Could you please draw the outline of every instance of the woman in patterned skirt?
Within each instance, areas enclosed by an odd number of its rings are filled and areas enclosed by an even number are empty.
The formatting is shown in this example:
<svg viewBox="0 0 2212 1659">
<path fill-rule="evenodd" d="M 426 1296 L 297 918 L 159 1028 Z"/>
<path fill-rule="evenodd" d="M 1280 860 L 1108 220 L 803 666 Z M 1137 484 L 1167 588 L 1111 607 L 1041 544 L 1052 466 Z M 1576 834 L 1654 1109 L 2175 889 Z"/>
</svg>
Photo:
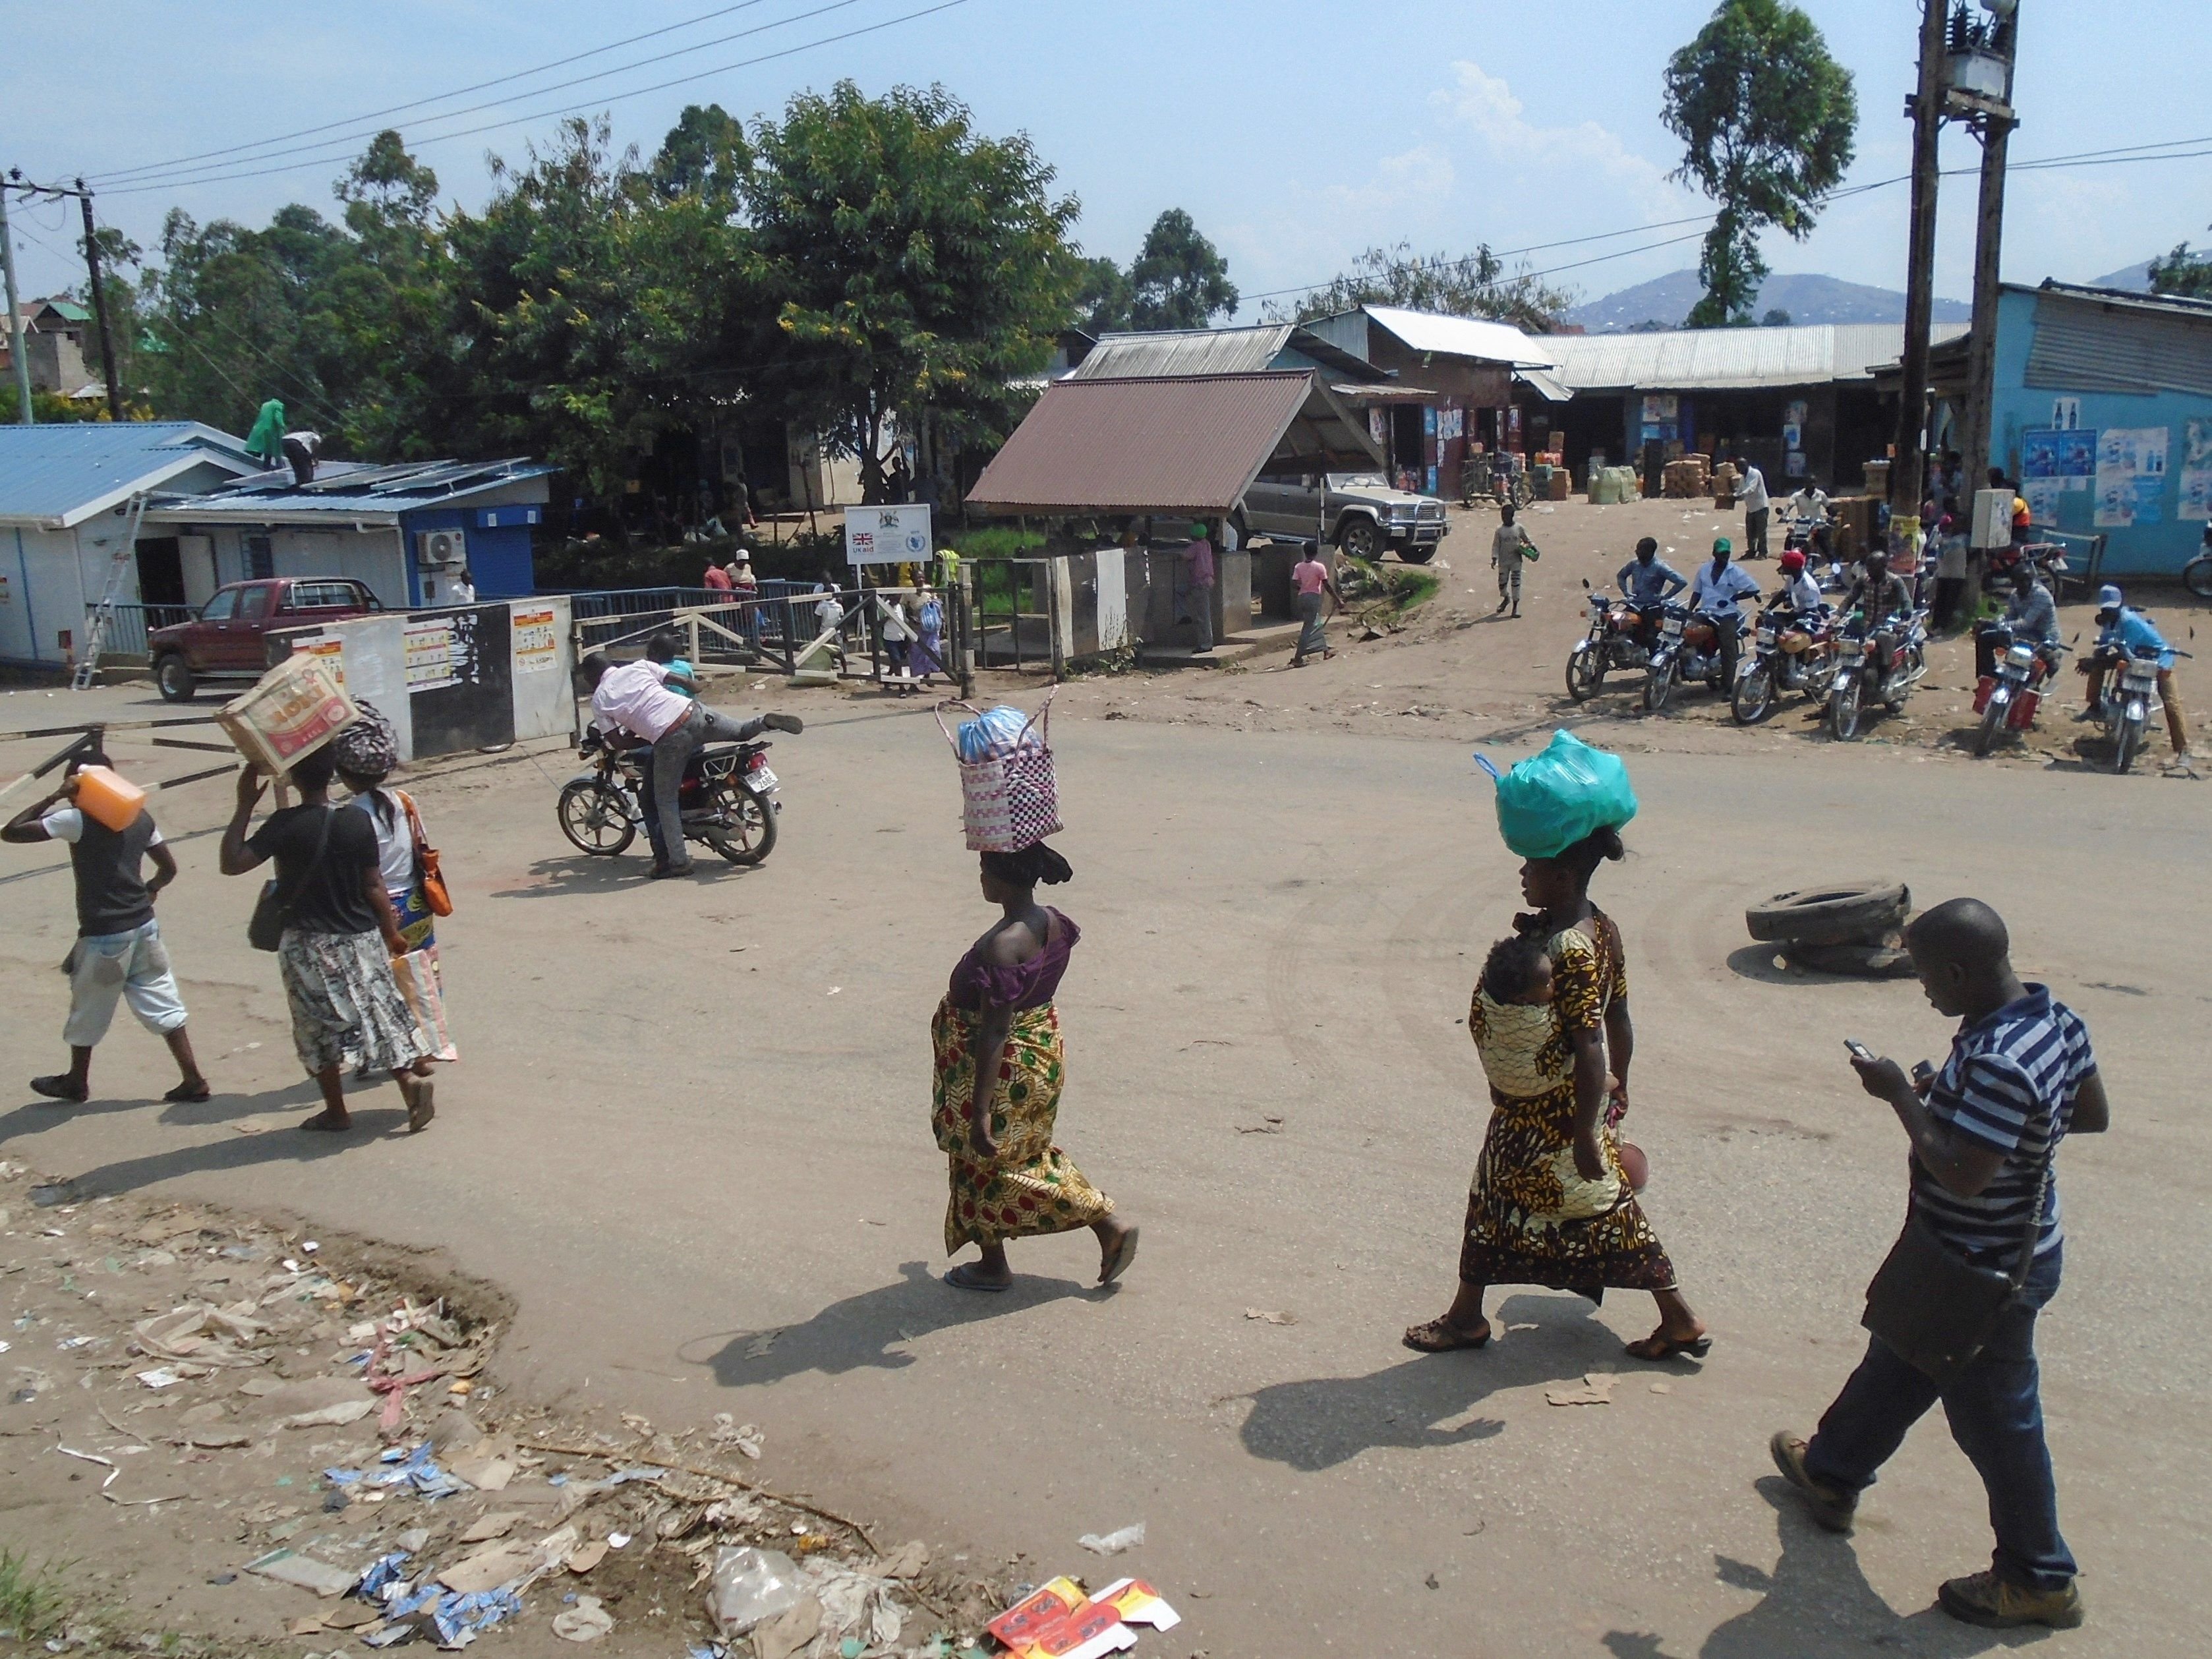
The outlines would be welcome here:
<svg viewBox="0 0 2212 1659">
<path fill-rule="evenodd" d="M 1116 1217 L 1113 1202 L 1096 1189 L 1052 1140 L 1063 1078 L 1063 1050 L 1054 998 L 1080 931 L 1070 919 L 1035 902 L 1036 884 L 1064 883 L 1073 873 L 1065 860 L 1041 842 L 1015 853 L 981 854 L 982 894 L 1004 913 L 959 961 L 933 1024 L 934 1068 L 933 1127 L 937 1143 L 949 1158 L 951 1192 L 944 1233 L 948 1255 L 972 1242 L 981 1248 L 980 1260 L 957 1265 L 945 1274 L 946 1284 L 966 1290 L 1003 1292 L 1012 1281 L 1004 1245 L 1009 1238 L 1091 1229 L 1101 1243 L 1100 1284 L 1113 1283 L 1134 1259 L 1139 1230 Z"/>
<path fill-rule="evenodd" d="M 1425 1352 L 1481 1347 L 1492 1334 L 1481 1310 L 1485 1291 L 1492 1284 L 1534 1284 L 1579 1292 L 1600 1302 L 1606 1288 L 1645 1289 L 1655 1296 L 1662 1322 L 1652 1335 L 1626 1347 L 1632 1358 L 1656 1361 L 1684 1352 L 1702 1358 L 1711 1347 L 1705 1328 L 1680 1293 L 1673 1266 L 1641 1209 L 1623 1162 L 1616 1129 L 1626 1109 L 1626 1081 L 1633 1048 L 1623 947 L 1618 928 L 1589 898 L 1589 884 L 1599 863 L 1625 855 L 1618 830 L 1605 828 L 1548 859 L 1529 859 L 1521 872 L 1523 895 L 1536 914 L 1516 918 L 1516 928 L 1544 939 L 1553 978 L 1552 1040 L 1538 1050 L 1531 1092 L 1508 1094 L 1492 1087 L 1493 1111 L 1469 1199 L 1457 1297 L 1444 1316 L 1407 1330 L 1406 1344 Z M 1563 1170 L 1569 1160 L 1582 1182 L 1604 1182 L 1613 1201 L 1594 1215 L 1568 1191 Z M 1478 1044 L 1483 1041 L 1480 993 L 1469 1024 Z"/>
</svg>

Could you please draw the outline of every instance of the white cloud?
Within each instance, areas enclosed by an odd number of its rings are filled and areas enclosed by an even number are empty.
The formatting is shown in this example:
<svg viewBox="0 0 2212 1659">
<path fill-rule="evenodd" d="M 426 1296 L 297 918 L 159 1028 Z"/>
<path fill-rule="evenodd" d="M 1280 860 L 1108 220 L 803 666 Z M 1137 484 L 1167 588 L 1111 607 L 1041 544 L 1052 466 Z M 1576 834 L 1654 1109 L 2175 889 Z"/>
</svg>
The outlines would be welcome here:
<svg viewBox="0 0 2212 1659">
<path fill-rule="evenodd" d="M 1629 149 L 1618 135 L 1593 120 L 1560 126 L 1542 126 L 1528 120 L 1524 106 L 1504 78 L 1490 75 L 1470 59 L 1452 64 L 1452 84 L 1431 94 L 1431 104 L 1445 111 L 1453 122 L 1473 128 L 1499 160 L 1541 166 L 1552 179 L 1588 178 L 1594 172 L 1625 191 L 1646 218 L 1676 216 L 1690 193 L 1668 180 L 1665 168 Z"/>
<path fill-rule="evenodd" d="M 1358 185 L 1330 185 L 1325 195 L 1333 206 L 1347 212 L 1364 213 L 1426 205 L 1449 196 L 1457 183 L 1457 171 L 1449 156 L 1431 145 L 1424 144 L 1379 161 L 1372 179 Z"/>
</svg>

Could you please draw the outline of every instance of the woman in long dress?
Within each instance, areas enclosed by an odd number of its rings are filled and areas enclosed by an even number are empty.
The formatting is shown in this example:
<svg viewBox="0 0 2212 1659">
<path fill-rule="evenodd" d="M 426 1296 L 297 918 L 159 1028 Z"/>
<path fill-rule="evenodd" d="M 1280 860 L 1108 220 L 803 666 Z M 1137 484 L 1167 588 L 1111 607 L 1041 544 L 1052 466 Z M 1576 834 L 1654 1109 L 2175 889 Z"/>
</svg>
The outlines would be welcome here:
<svg viewBox="0 0 2212 1659">
<path fill-rule="evenodd" d="M 1661 1322 L 1652 1335 L 1626 1346 L 1632 1358 L 1654 1361 L 1686 1352 L 1701 1358 L 1711 1347 L 1705 1328 L 1680 1292 L 1674 1267 L 1638 1201 L 1616 1132 L 1627 1105 L 1626 1079 L 1633 1048 L 1624 952 L 1618 927 L 1589 899 L 1589 884 L 1598 865 L 1625 854 L 1617 830 L 1599 830 L 1552 858 L 1528 860 L 1521 871 L 1523 896 L 1535 914 L 1516 918 L 1516 928 L 1544 939 L 1553 972 L 1553 1040 L 1538 1049 L 1528 1092 L 1492 1091 L 1493 1110 L 1468 1202 L 1457 1295 L 1445 1315 L 1406 1331 L 1406 1344 L 1425 1352 L 1481 1347 L 1492 1334 L 1481 1305 L 1492 1284 L 1534 1284 L 1579 1292 L 1597 1302 L 1607 1288 L 1649 1290 L 1657 1303 Z M 1482 1043 L 1483 1000 L 1478 992 L 1469 1028 Z M 1609 1200 L 1594 1213 L 1588 1195 L 1595 1189 Z"/>
<path fill-rule="evenodd" d="M 948 1156 L 951 1190 L 944 1231 L 948 1255 L 973 1242 L 982 1254 L 946 1273 L 946 1284 L 973 1291 L 1004 1291 L 1012 1281 L 1005 1247 L 1007 1239 L 1091 1229 L 1101 1244 L 1100 1284 L 1112 1284 L 1133 1261 L 1139 1235 L 1053 1141 L 1065 1062 L 1054 996 L 1080 933 L 1072 920 L 1035 902 L 1036 885 L 1063 884 L 1073 873 L 1064 858 L 1041 842 L 1012 854 L 981 854 L 981 891 L 1003 914 L 962 957 L 933 1023 L 934 1070 L 933 1127 L 938 1145 Z"/>
</svg>

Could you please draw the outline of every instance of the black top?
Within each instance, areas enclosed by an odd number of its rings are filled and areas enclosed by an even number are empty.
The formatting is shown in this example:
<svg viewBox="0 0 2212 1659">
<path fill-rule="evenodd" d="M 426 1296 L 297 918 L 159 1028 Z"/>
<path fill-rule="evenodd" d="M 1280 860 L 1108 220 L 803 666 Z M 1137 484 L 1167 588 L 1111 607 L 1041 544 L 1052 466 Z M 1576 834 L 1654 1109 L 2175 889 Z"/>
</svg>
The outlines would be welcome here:
<svg viewBox="0 0 2212 1659">
<path fill-rule="evenodd" d="M 80 935 L 87 938 L 124 933 L 137 929 L 154 918 L 154 906 L 140 871 L 146 849 L 158 836 L 151 815 L 143 812 L 122 832 L 110 830 L 86 812 L 77 839 L 70 846 Z"/>
<path fill-rule="evenodd" d="M 299 805 L 276 811 L 246 842 L 251 850 L 274 859 L 282 893 L 294 897 L 292 927 L 301 932 L 340 934 L 379 932 L 379 922 L 363 889 L 363 872 L 375 875 L 380 860 L 374 829 L 367 814 L 319 805 Z M 321 819 L 326 811 L 332 818 L 320 865 L 304 875 L 322 832 Z"/>
</svg>

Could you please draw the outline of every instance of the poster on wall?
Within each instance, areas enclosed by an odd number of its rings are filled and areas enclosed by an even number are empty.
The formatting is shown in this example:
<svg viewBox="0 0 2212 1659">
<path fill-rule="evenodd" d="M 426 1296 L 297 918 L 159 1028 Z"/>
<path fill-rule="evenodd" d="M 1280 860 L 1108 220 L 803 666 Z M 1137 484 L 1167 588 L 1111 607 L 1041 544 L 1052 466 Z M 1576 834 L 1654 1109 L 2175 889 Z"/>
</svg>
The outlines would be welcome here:
<svg viewBox="0 0 2212 1659">
<path fill-rule="evenodd" d="M 1448 441 L 1462 438 L 1464 434 L 1465 410 L 1458 408 L 1447 408 L 1437 412 L 1437 434 L 1440 440 Z"/>
<path fill-rule="evenodd" d="M 2072 397 L 2054 399 L 2051 425 L 2053 428 L 2061 431 L 2072 431 L 2080 427 L 2080 398 Z"/>
<path fill-rule="evenodd" d="M 2098 437 L 2094 483 L 2094 523 L 2098 528 L 2123 528 L 2160 523 L 2166 471 L 2168 429 L 2162 428 L 2106 429 Z"/>
<path fill-rule="evenodd" d="M 328 635 L 319 637 L 295 638 L 292 647 L 295 654 L 306 653 L 316 658 L 330 672 L 333 679 L 341 690 L 346 690 L 342 639 L 336 635 Z"/>
<path fill-rule="evenodd" d="M 2021 497 L 2028 503 L 2033 521 L 2038 525 L 2056 526 L 2064 492 L 2063 485 L 2053 480 L 2022 479 Z"/>
<path fill-rule="evenodd" d="M 551 671 L 558 666 L 558 644 L 556 612 L 551 606 L 538 608 L 515 608 L 512 617 L 514 670 L 517 675 Z"/>
<path fill-rule="evenodd" d="M 1642 399 L 1642 422 L 1647 426 L 1674 422 L 1678 417 L 1678 398 L 1673 394 L 1644 394 Z"/>
<path fill-rule="evenodd" d="M 2047 483 L 2057 492 L 2088 490 L 2097 466 L 2098 433 L 2094 430 L 2060 429 L 2030 429 L 2021 434 L 2021 480 L 2024 487 Z"/>
<path fill-rule="evenodd" d="M 851 566 L 926 561 L 932 553 L 931 508 L 925 503 L 851 508 L 845 516 L 845 535 L 848 561 Z"/>
<path fill-rule="evenodd" d="M 1378 446 L 1385 445 L 1388 436 L 1386 410 L 1379 406 L 1373 406 L 1369 409 L 1369 429 L 1371 441 Z"/>
<path fill-rule="evenodd" d="M 1783 441 L 1785 451 L 1798 451 L 1803 448 L 1802 422 L 1790 422 L 1784 424 L 1783 429 Z"/>
<path fill-rule="evenodd" d="M 2178 518 L 2186 520 L 2212 521 L 2212 416 L 2188 419 L 2184 424 L 2184 451 L 2179 477 L 2180 497 Z"/>
<path fill-rule="evenodd" d="M 451 686 L 457 682 L 454 629 L 452 618 L 439 618 L 411 621 L 404 627 L 403 647 L 406 689 L 411 694 Z"/>
</svg>

